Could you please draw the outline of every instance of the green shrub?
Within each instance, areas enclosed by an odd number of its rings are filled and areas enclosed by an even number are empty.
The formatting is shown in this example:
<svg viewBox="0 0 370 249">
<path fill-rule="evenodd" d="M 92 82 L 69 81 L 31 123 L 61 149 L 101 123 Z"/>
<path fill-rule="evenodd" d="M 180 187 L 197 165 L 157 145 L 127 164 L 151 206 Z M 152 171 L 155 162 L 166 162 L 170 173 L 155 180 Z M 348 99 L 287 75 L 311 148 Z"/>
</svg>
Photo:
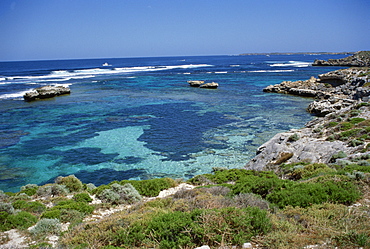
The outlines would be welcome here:
<svg viewBox="0 0 370 249">
<path fill-rule="evenodd" d="M 340 130 L 345 131 L 350 129 L 353 128 L 353 124 L 352 124 L 348 122 L 344 122 L 340 124 Z"/>
<path fill-rule="evenodd" d="M 99 196 L 104 190 L 109 189 L 110 189 L 110 185 L 101 185 L 97 187 L 92 189 L 92 190 L 89 191 L 89 193 L 94 194 L 97 196 Z"/>
<path fill-rule="evenodd" d="M 343 167 L 345 168 L 341 168 L 343 169 L 338 170 L 338 174 L 344 174 L 347 172 L 353 173 L 351 172 L 355 171 L 362 171 L 360 172 L 370 173 L 370 167 L 366 165 L 364 166 L 359 165 L 354 163 L 352 163 Z"/>
<path fill-rule="evenodd" d="M 304 179 L 304 178 L 308 178 L 319 175 L 320 174 L 327 173 L 331 173 L 336 171 L 333 169 L 332 169 L 325 164 L 321 163 L 313 163 L 315 164 L 311 164 L 304 166 L 303 167 L 294 169 L 289 175 L 295 180 Z"/>
<path fill-rule="evenodd" d="M 357 104 L 356 108 L 358 109 L 364 106 L 370 106 L 370 103 L 368 102 L 364 102 Z"/>
<path fill-rule="evenodd" d="M 236 182 L 232 190 L 232 192 L 234 195 L 242 193 L 251 193 L 259 195 L 263 198 L 267 197 L 266 196 L 274 191 L 278 190 L 286 185 L 292 184 L 290 182 L 290 181 L 280 179 L 276 176 L 272 178 L 267 178 L 256 176 L 251 175 L 242 178 Z"/>
<path fill-rule="evenodd" d="M 349 205 L 354 202 L 360 197 L 360 193 L 352 182 L 340 181 L 325 181 L 319 182 L 297 183 L 286 188 L 278 191 L 275 191 L 268 195 L 266 199 L 271 202 L 278 205 L 281 208 L 290 205 L 294 207 L 296 206 L 303 207 L 307 207 L 313 204 L 320 204 L 324 202 L 330 202 Z"/>
<path fill-rule="evenodd" d="M 173 179 L 169 178 L 155 178 L 157 179 L 142 180 L 138 181 L 126 180 L 121 181 L 120 184 L 123 185 L 127 183 L 131 184 L 139 193 L 140 195 L 150 197 L 157 197 L 160 192 L 160 191 L 171 188 L 176 186 L 176 182 Z"/>
<path fill-rule="evenodd" d="M 20 189 L 20 193 L 24 193 L 28 195 L 28 196 L 32 196 L 36 194 L 38 187 L 38 185 L 34 184 L 28 184 L 26 185 L 21 187 Z"/>
<path fill-rule="evenodd" d="M 65 196 L 69 194 L 69 192 L 67 188 L 63 185 L 51 184 L 53 185 L 48 185 L 42 186 L 38 188 L 36 193 L 38 196 L 45 197 Z"/>
<path fill-rule="evenodd" d="M 266 178 L 273 178 L 277 176 L 272 172 L 270 171 L 259 171 L 240 169 L 229 169 L 231 170 L 217 171 L 213 174 L 209 174 L 201 175 L 206 177 L 212 182 L 216 184 L 220 184 L 232 182 L 235 182 L 244 177 L 249 176 L 258 176 Z M 195 180 L 190 179 L 190 183 L 196 182 L 196 178 Z"/>
<path fill-rule="evenodd" d="M 61 177 L 56 178 L 55 183 L 63 185 L 71 192 L 78 192 L 83 190 L 83 183 L 77 178 L 73 175 L 70 175 L 66 177 Z"/>
<path fill-rule="evenodd" d="M 332 155 L 332 156 L 330 160 L 330 162 L 335 162 L 337 158 L 338 159 L 345 158 L 347 157 L 347 154 L 344 152 L 343 151 L 339 151 L 338 153 Z"/>
<path fill-rule="evenodd" d="M 351 147 L 354 147 L 364 144 L 364 142 L 356 139 L 354 139 L 350 141 L 349 144 Z"/>
<path fill-rule="evenodd" d="M 84 202 L 88 203 L 92 201 L 92 199 L 88 193 L 77 193 L 79 194 L 75 194 L 73 197 L 73 199 L 77 202 Z"/>
<path fill-rule="evenodd" d="M 62 211 L 61 209 L 60 221 L 66 223 L 64 222 L 77 223 L 83 222 L 82 221 L 85 216 L 85 214 L 79 211 L 72 209 L 63 209 Z"/>
<path fill-rule="evenodd" d="M 366 247 L 366 248 L 370 247 L 370 237 L 368 233 L 359 233 L 356 231 L 351 231 L 342 235 L 335 236 L 333 239 L 336 243 L 336 246 L 342 246 L 340 247 L 346 246 L 347 248 L 347 246 L 352 248 L 353 246 L 362 247 Z"/>
<path fill-rule="evenodd" d="M 350 130 L 349 130 L 342 132 L 338 135 L 340 135 L 340 140 L 345 140 L 349 138 L 350 137 L 356 136 L 362 129 L 352 129 Z"/>
<path fill-rule="evenodd" d="M 37 220 L 37 217 L 27 212 L 23 211 L 18 212 L 14 214 L 10 214 L 4 211 L 0 211 L 0 231 L 6 231 L 8 230 L 17 228 L 18 229 L 25 229 L 35 224 Z"/>
<path fill-rule="evenodd" d="M 334 127 L 338 125 L 338 122 L 332 121 L 334 122 L 329 122 L 327 125 L 327 127 Z"/>
<path fill-rule="evenodd" d="M 349 116 L 352 117 L 357 116 L 362 112 L 359 110 L 352 110 L 349 112 Z"/>
<path fill-rule="evenodd" d="M 60 221 L 61 214 L 61 210 L 59 209 L 51 209 L 53 210 L 48 210 L 44 212 L 41 216 L 41 218 L 52 219 L 59 219 Z"/>
<path fill-rule="evenodd" d="M 48 219 L 44 218 L 42 219 L 36 223 L 36 226 L 30 230 L 31 233 L 37 236 L 53 234 L 59 234 L 61 231 L 61 224 L 59 220 L 57 219 Z"/>
<path fill-rule="evenodd" d="M 354 117 L 356 118 L 350 118 L 349 121 L 351 124 L 355 125 L 362 122 L 363 121 L 367 120 L 363 118 Z"/>
<path fill-rule="evenodd" d="M 22 211 L 20 211 L 13 215 L 9 215 L 7 218 L 10 223 L 12 224 L 12 228 L 25 229 L 33 225 L 37 222 L 38 218 L 28 212 Z"/>
<path fill-rule="evenodd" d="M 271 223 L 266 212 L 255 207 L 241 208 L 225 208 L 208 210 L 198 209 L 188 212 L 181 212 L 177 211 L 160 213 L 148 219 L 134 222 L 121 229 L 114 234 L 114 238 L 110 239 L 112 246 L 119 246 L 127 248 L 141 248 L 145 247 L 156 248 L 195 248 L 196 246 L 206 244 L 212 247 L 217 247 L 226 241 L 229 245 L 239 245 L 251 239 L 251 237 L 265 234 L 271 230 Z"/>
<path fill-rule="evenodd" d="M 9 213 L 4 211 L 0 211 L 0 231 L 7 231 L 13 228 L 13 226 L 9 220 L 8 221 L 8 217 L 11 215 Z"/>
<path fill-rule="evenodd" d="M 77 202 L 73 200 L 62 200 L 64 201 L 59 201 L 55 206 L 50 209 L 51 210 L 64 210 L 62 209 L 69 210 L 76 210 L 82 213 L 86 214 L 90 214 L 93 212 L 94 208 L 94 207 L 84 202 Z"/>
<path fill-rule="evenodd" d="M 295 133 L 288 138 L 288 142 L 292 142 L 297 141 L 301 138 Z"/>
<path fill-rule="evenodd" d="M 19 209 L 32 213 L 40 214 L 45 211 L 46 207 L 46 206 L 38 201 L 36 201 L 28 202 L 23 200 L 20 200 L 13 202 L 13 206 L 15 209 Z"/>
</svg>

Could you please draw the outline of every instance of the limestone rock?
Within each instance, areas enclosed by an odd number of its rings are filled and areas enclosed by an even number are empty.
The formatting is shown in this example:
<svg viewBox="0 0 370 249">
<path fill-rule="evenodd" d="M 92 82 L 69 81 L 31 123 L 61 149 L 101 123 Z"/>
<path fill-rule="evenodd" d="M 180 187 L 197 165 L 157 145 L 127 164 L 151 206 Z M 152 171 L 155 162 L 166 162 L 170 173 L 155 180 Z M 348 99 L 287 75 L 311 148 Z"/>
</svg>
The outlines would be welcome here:
<svg viewBox="0 0 370 249">
<path fill-rule="evenodd" d="M 211 83 L 207 83 L 200 85 L 200 88 L 209 88 L 213 89 L 218 88 L 219 84 L 218 86 L 218 83 L 213 82 Z"/>
<path fill-rule="evenodd" d="M 192 87 L 198 87 L 203 84 L 204 84 L 204 81 L 198 80 L 194 80 L 192 81 L 188 81 L 189 85 Z"/>
<path fill-rule="evenodd" d="M 302 161 L 316 163 L 329 163 L 329 162 L 333 155 L 339 151 L 343 151 L 349 154 L 352 150 L 343 141 L 335 141 L 331 142 L 324 139 L 318 139 L 312 136 L 312 129 L 306 128 L 299 130 L 294 130 L 278 134 L 258 148 L 256 155 L 245 167 L 252 170 L 276 170 L 281 163 L 294 163 Z M 295 134 L 297 134 L 300 138 L 296 141 L 290 141 L 290 137 Z"/>
<path fill-rule="evenodd" d="M 210 83 L 205 83 L 204 81 L 198 80 L 194 80 L 192 81 L 188 81 L 189 85 L 192 87 L 209 88 L 214 89 L 218 88 L 219 84 L 214 82 Z"/>
<path fill-rule="evenodd" d="M 70 94 L 71 91 L 69 87 L 63 86 L 53 86 L 47 85 L 49 86 L 46 86 L 34 89 L 34 91 L 30 92 L 28 92 L 23 96 L 25 101 L 31 101 L 39 99 L 43 99 L 50 98 L 61 95 L 66 94 Z"/>
<path fill-rule="evenodd" d="M 292 82 L 288 81 L 266 87 L 263 91 L 268 92 L 291 94 L 302 96 L 306 96 L 315 97 L 315 101 L 308 106 L 307 111 L 316 115 L 319 117 L 307 123 L 305 128 L 299 129 L 277 134 L 271 139 L 257 149 L 256 156 L 244 167 L 247 169 L 258 170 L 268 170 L 279 171 L 279 166 L 283 163 L 309 162 L 314 163 L 330 163 L 333 159 L 333 155 L 342 151 L 350 157 L 359 153 L 364 150 L 369 142 L 368 140 L 355 144 L 353 140 L 339 139 L 338 130 L 336 130 L 328 124 L 338 122 L 338 117 L 343 120 L 347 120 L 352 117 L 350 113 L 354 113 L 365 119 L 370 119 L 370 109 L 368 105 L 356 105 L 364 101 L 369 101 L 370 93 L 370 68 L 366 67 L 362 68 L 353 68 L 343 69 L 319 75 L 317 79 L 312 76 L 310 80 Z"/>
<path fill-rule="evenodd" d="M 370 65 L 370 51 L 359 51 L 352 55 L 345 58 L 339 59 L 329 59 L 328 61 L 322 60 L 315 60 L 313 64 L 311 65 L 316 66 L 340 66 L 361 67 L 369 67 Z"/>
<path fill-rule="evenodd" d="M 306 97 L 312 97 L 316 98 L 316 101 L 310 104 L 307 109 L 309 112 L 319 116 L 324 116 L 332 112 L 334 112 L 351 105 L 357 100 L 368 101 L 370 97 L 370 91 L 369 87 L 370 81 L 370 68 L 349 68 L 334 71 L 319 75 L 317 79 L 312 76 L 310 80 L 290 82 L 292 81 L 284 81 L 279 84 L 267 86 L 263 91 L 268 92 L 280 93 L 296 95 Z"/>
</svg>

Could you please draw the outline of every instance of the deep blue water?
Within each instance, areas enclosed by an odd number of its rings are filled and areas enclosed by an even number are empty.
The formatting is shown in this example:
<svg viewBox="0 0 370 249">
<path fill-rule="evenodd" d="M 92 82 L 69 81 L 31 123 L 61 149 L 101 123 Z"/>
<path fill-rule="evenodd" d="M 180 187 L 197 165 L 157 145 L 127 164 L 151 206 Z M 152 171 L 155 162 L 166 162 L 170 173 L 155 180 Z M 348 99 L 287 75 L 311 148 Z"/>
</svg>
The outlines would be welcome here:
<svg viewBox="0 0 370 249">
<path fill-rule="evenodd" d="M 264 87 L 287 80 L 303 80 L 338 68 L 316 67 L 309 66 L 316 59 L 341 58 L 345 55 L 253 55 L 247 56 L 212 56 L 190 57 L 103 59 L 22 62 L 0 62 L 0 189 L 7 191 L 19 191 L 19 187 L 28 183 L 43 184 L 54 180 L 57 176 L 74 174 L 86 183 L 104 184 L 114 180 L 129 179 L 149 179 L 155 177 L 189 178 L 195 175 L 211 172 L 213 167 L 241 168 L 254 156 L 257 148 L 278 132 L 301 127 L 313 117 L 304 111 L 311 99 L 261 92 Z M 51 99 L 25 103 L 22 98 L 24 92 L 47 84 L 69 84 L 72 94 Z M 219 89 L 189 88 L 187 80 L 202 80 L 219 83 Z"/>
</svg>

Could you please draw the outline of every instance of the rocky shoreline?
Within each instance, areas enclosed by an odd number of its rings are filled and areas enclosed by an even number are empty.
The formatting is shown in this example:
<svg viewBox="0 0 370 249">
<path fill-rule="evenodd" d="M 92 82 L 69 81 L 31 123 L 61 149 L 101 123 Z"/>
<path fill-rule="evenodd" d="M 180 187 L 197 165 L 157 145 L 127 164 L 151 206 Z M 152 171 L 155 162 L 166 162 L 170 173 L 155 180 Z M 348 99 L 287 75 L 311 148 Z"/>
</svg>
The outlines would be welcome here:
<svg viewBox="0 0 370 249">
<path fill-rule="evenodd" d="M 329 59 L 328 61 L 320 60 L 315 60 L 313 64 L 311 65 L 316 66 L 330 66 L 359 67 L 369 67 L 370 65 L 370 51 L 360 51 L 355 53 L 351 56 L 345 57 L 347 58 L 337 59 Z"/>
<path fill-rule="evenodd" d="M 246 164 L 245 168 L 256 170 L 269 170 L 278 171 L 281 164 L 288 163 L 308 162 L 313 163 L 338 163 L 345 162 L 346 159 L 359 158 L 370 153 L 369 149 L 370 141 L 369 130 L 370 122 L 370 106 L 369 102 L 370 90 L 370 67 L 353 67 L 355 68 L 342 69 L 319 75 L 318 78 L 312 77 L 308 80 L 291 82 L 292 81 L 285 81 L 279 84 L 266 87 L 263 92 L 290 94 L 305 97 L 312 97 L 316 99 L 308 106 L 307 111 L 319 117 L 307 123 L 305 128 L 299 129 L 293 129 L 289 131 L 277 134 L 270 140 L 258 148 L 256 155 L 251 161 Z M 336 156 L 340 151 L 343 156 Z"/>
</svg>

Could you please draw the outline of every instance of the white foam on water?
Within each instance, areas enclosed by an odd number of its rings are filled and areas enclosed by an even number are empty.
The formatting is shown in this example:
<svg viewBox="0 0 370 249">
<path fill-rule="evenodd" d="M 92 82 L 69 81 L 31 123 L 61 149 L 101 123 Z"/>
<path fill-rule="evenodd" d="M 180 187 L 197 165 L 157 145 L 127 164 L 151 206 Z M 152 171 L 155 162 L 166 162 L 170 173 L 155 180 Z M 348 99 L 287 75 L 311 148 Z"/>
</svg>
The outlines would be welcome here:
<svg viewBox="0 0 370 249">
<path fill-rule="evenodd" d="M 284 67 L 288 66 L 293 67 L 306 67 L 311 66 L 312 63 L 308 62 L 296 61 L 290 61 L 286 63 L 274 63 L 269 66 L 274 67 Z"/>
<path fill-rule="evenodd" d="M 208 67 L 213 66 L 206 64 L 188 64 L 184 65 L 164 66 L 147 66 L 131 67 L 115 68 L 111 69 L 103 68 L 96 68 L 76 70 L 71 71 L 61 70 L 52 71 L 52 72 L 46 75 L 34 76 L 20 76 L 0 77 L 0 81 L 7 81 L 5 82 L 1 82 L 1 84 L 22 83 L 46 82 L 59 81 L 66 81 L 74 79 L 79 79 L 90 78 L 95 77 L 101 75 L 106 75 L 123 74 L 139 72 L 145 72 L 166 70 L 179 69 L 188 69 L 202 67 Z"/>
<path fill-rule="evenodd" d="M 227 74 L 229 72 L 225 71 L 221 71 L 219 72 L 215 72 L 215 74 Z"/>
<path fill-rule="evenodd" d="M 289 70 L 262 70 L 248 71 L 246 72 L 255 72 L 259 73 L 272 72 L 291 72 L 295 70 L 291 69 Z"/>
<path fill-rule="evenodd" d="M 0 95 L 0 99 L 23 99 L 23 95 L 28 92 L 32 91 L 34 89 L 30 89 L 26 91 L 15 92 L 17 93 L 4 94 Z"/>
</svg>

